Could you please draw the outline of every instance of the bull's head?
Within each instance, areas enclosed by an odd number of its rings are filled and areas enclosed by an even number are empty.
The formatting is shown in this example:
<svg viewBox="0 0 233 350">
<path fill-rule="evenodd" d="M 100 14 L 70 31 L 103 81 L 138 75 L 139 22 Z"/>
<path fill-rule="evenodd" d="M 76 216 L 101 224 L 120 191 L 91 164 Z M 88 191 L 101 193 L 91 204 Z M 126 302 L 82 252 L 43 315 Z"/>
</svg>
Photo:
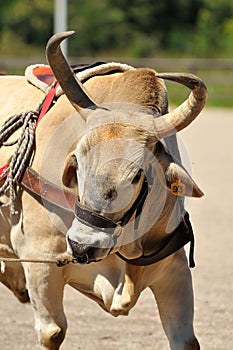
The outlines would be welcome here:
<svg viewBox="0 0 233 350">
<path fill-rule="evenodd" d="M 67 157 L 63 175 L 63 183 L 68 187 L 78 189 L 78 199 L 77 212 L 82 212 L 74 220 L 67 236 L 68 250 L 82 263 L 104 259 L 110 252 L 114 252 L 124 245 L 135 242 L 130 257 L 134 258 L 141 254 L 139 239 L 141 235 L 156 227 L 157 232 L 161 231 L 160 227 L 166 227 L 177 201 L 177 194 L 199 197 L 203 194 L 182 166 L 177 163 L 161 140 L 176 134 L 190 124 L 197 116 L 203 108 L 206 97 L 206 88 L 203 82 L 194 75 L 183 73 L 172 73 L 156 74 L 155 78 L 156 84 L 157 103 L 150 110 L 141 106 L 125 103 L 114 103 L 98 106 L 91 98 L 80 81 L 76 78 L 64 57 L 60 48 L 61 41 L 70 36 L 74 32 L 68 32 L 52 36 L 47 46 L 47 57 L 53 71 L 64 92 L 76 110 L 86 120 L 86 127 L 85 132 Z M 167 112 L 166 89 L 162 78 L 178 82 L 191 89 L 191 93 L 186 101 L 170 113 Z M 138 214 L 140 207 L 147 204 L 145 212 L 149 212 L 139 219 Z M 148 201 L 141 203 L 140 198 L 145 197 L 149 190 Z M 180 194 L 178 187 L 182 183 Z M 177 183 L 177 187 L 171 186 Z"/>
</svg>

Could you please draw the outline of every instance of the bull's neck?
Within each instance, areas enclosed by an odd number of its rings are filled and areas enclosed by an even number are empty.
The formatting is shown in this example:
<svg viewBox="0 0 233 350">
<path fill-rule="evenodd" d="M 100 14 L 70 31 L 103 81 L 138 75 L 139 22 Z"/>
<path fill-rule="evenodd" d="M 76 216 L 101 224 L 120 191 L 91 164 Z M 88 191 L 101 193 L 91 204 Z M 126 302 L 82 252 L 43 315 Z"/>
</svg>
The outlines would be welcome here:
<svg viewBox="0 0 233 350">
<path fill-rule="evenodd" d="M 159 250 L 164 244 L 164 239 L 170 235 L 176 228 L 182 220 L 182 216 L 184 212 L 183 199 L 180 197 L 176 197 L 169 192 L 167 194 L 167 199 L 163 209 L 158 220 L 154 224 L 150 230 L 143 236 L 141 244 L 145 255 L 152 254 L 155 250 Z"/>
</svg>

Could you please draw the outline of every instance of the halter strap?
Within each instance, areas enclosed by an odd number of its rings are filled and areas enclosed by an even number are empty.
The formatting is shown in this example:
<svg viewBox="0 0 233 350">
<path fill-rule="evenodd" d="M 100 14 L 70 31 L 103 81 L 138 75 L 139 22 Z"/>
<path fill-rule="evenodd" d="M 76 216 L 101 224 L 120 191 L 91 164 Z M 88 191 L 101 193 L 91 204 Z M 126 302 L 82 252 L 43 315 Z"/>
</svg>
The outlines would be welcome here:
<svg viewBox="0 0 233 350">
<path fill-rule="evenodd" d="M 101 215 L 87 207 L 81 204 L 77 198 L 77 195 L 62 188 L 52 183 L 43 177 L 39 175 L 36 171 L 29 167 L 27 167 L 24 173 L 23 177 L 21 181 L 22 186 L 31 194 L 35 195 L 43 200 L 47 201 L 58 207 L 62 209 L 68 210 L 73 212 L 76 218 L 83 223 L 90 226 L 105 230 L 106 229 L 115 229 L 118 225 L 125 226 L 129 221 L 135 211 L 136 211 L 136 216 L 137 218 L 140 214 L 148 192 L 148 184 L 146 178 L 143 183 L 141 190 L 137 198 L 129 210 L 125 214 L 121 220 L 117 222 L 112 221 L 112 220 Z"/>
<path fill-rule="evenodd" d="M 188 212 L 185 212 L 184 216 L 183 216 L 182 220 L 175 230 L 165 239 L 163 247 L 159 250 L 149 255 L 144 255 L 144 252 L 141 257 L 133 259 L 128 259 L 124 257 L 120 252 L 115 253 L 123 260 L 128 263 L 132 265 L 139 266 L 145 266 L 153 264 L 169 256 L 174 253 L 185 245 L 190 242 L 189 266 L 192 268 L 195 267 L 194 256 L 194 236 L 191 224 L 189 218 Z"/>
</svg>

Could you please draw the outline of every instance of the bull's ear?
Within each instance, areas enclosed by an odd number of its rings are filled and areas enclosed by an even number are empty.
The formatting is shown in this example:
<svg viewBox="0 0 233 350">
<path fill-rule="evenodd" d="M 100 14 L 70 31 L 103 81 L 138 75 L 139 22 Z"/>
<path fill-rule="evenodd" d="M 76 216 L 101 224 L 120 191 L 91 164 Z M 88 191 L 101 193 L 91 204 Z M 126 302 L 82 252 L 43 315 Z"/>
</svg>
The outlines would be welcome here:
<svg viewBox="0 0 233 350">
<path fill-rule="evenodd" d="M 77 185 L 77 160 L 74 154 L 69 154 L 66 159 L 64 168 L 63 172 L 62 181 L 65 186 L 69 188 L 75 188 Z"/>
<path fill-rule="evenodd" d="M 158 175 L 161 181 L 174 195 L 181 196 L 185 196 L 194 197 L 198 198 L 203 196 L 204 194 L 181 164 L 173 158 L 173 156 L 166 150 L 164 145 L 160 142 L 158 142 L 155 149 L 154 154 L 158 162 L 159 166 L 157 170 Z"/>
<path fill-rule="evenodd" d="M 174 195 L 183 196 L 195 197 L 198 198 L 203 196 L 204 194 L 184 168 L 182 168 L 179 164 L 172 162 L 168 165 L 168 166 L 164 173 L 165 177 L 166 184 L 168 188 Z"/>
</svg>

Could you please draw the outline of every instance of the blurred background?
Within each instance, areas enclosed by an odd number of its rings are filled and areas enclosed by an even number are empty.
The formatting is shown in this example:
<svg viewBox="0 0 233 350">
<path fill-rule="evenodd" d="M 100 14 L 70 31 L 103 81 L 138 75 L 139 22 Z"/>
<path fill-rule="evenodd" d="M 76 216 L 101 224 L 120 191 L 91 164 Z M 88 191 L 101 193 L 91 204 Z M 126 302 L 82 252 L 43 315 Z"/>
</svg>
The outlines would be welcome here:
<svg viewBox="0 0 233 350">
<path fill-rule="evenodd" d="M 76 30 L 76 35 L 69 39 L 67 53 L 71 64 L 88 63 L 99 61 L 118 61 L 130 64 L 136 67 L 148 67 L 161 71 L 188 71 L 198 75 L 205 81 L 208 86 L 209 93 L 208 106 L 233 107 L 233 1 L 227 0 L 103 0 L 59 0 L 67 5 L 66 26 L 68 30 Z M 0 0 L 0 73 L 23 74 L 25 67 L 30 64 L 39 63 L 46 63 L 44 51 L 48 38 L 57 30 L 54 24 L 55 0 Z M 176 84 L 168 83 L 170 99 L 172 103 L 179 103 L 183 97 L 184 89 Z"/>
</svg>

